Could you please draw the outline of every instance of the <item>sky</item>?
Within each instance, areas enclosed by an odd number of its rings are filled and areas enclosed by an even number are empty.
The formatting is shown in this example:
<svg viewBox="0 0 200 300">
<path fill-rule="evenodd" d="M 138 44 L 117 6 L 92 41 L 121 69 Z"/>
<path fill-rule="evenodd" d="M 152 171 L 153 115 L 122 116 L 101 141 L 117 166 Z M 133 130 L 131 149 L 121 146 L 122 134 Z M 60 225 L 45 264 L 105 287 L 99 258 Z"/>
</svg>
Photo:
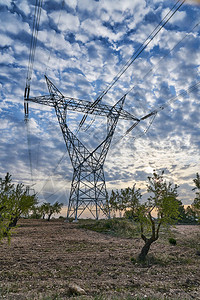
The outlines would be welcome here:
<svg viewBox="0 0 200 300">
<path fill-rule="evenodd" d="M 165 26 L 127 70 L 102 100 L 104 104 L 114 105 L 128 90 L 132 89 L 126 98 L 124 109 L 139 118 L 167 103 L 166 108 L 158 113 L 147 133 L 143 134 L 149 123 L 149 119 L 139 125 L 127 135 L 123 137 L 127 129 L 133 124 L 129 121 L 119 120 L 105 163 L 104 170 L 108 192 L 134 185 L 146 193 L 147 177 L 152 175 L 153 170 L 160 172 L 164 169 L 165 179 L 179 185 L 179 199 L 185 204 L 191 204 L 195 196 L 193 179 L 200 170 L 200 112 L 200 91 L 198 87 L 189 93 L 188 88 L 200 81 L 200 5 L 196 1 L 185 2 Z M 64 95 L 86 100 L 93 102 L 111 81 L 173 6 L 176 1 L 140 0 L 64 0 L 43 1 L 30 89 L 30 98 L 49 94 L 44 77 L 45 73 Z M 0 0 L 0 146 L 0 177 L 4 177 L 7 172 L 11 173 L 14 183 L 21 182 L 34 188 L 38 195 L 40 201 L 62 202 L 67 206 L 73 171 L 55 112 L 52 108 L 35 103 L 29 105 L 29 121 L 27 126 L 24 121 L 23 99 L 26 79 L 35 5 L 35 0 Z M 86 132 L 84 130 L 90 122 L 89 117 L 78 137 L 91 151 L 104 139 L 106 132 L 106 118 L 97 118 Z M 73 112 L 69 112 L 67 119 L 70 129 L 75 133 L 83 114 Z M 169 101 L 179 94 L 175 101 Z"/>
</svg>

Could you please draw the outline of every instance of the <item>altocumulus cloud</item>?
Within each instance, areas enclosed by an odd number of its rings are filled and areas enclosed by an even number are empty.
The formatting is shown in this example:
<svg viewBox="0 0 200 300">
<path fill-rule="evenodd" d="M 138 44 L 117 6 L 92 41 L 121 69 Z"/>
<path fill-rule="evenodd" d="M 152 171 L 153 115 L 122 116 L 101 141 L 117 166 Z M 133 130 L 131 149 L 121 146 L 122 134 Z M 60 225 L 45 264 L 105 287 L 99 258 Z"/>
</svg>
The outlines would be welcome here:
<svg viewBox="0 0 200 300">
<path fill-rule="evenodd" d="M 93 101 L 112 79 L 140 45 L 148 36 L 174 4 L 174 1 L 89 0 L 66 0 L 62 8 L 62 1 L 51 1 L 43 2 L 38 39 L 31 85 L 31 96 L 48 94 L 44 78 L 44 72 L 65 95 Z M 13 1 L 5 0 L 0 2 L 0 91 L 1 95 L 0 110 L 1 117 L 0 154 L 1 159 L 0 175 L 4 176 L 9 170 L 15 181 L 22 181 L 26 184 L 35 183 L 35 191 L 41 191 L 40 197 L 48 197 L 48 192 L 56 194 L 48 198 L 49 202 L 58 199 L 66 203 L 72 174 L 72 169 L 63 139 L 54 111 L 47 107 L 34 104 L 30 105 L 29 137 L 27 141 L 27 129 L 23 120 L 23 96 L 25 84 L 34 12 L 35 0 L 27 1 L 23 0 Z M 193 196 L 191 190 L 193 186 L 192 180 L 199 169 L 200 141 L 199 89 L 178 98 L 158 114 L 146 135 L 142 135 L 144 129 L 149 126 L 147 121 L 124 138 L 120 139 L 132 124 L 123 121 L 119 122 L 105 165 L 105 172 L 108 189 L 126 187 L 137 183 L 138 187 L 145 188 L 147 176 L 154 170 L 164 170 L 168 179 L 180 185 L 179 192 L 180 198 L 186 204 L 191 203 Z M 113 104 L 133 86 L 133 91 L 126 97 L 125 109 L 139 117 L 158 107 L 199 81 L 200 69 L 199 65 L 200 55 L 200 29 L 198 22 L 200 15 L 200 6 L 195 1 L 185 3 L 104 98 L 104 103 Z M 106 127 L 105 120 L 99 118 L 86 133 L 81 133 L 80 138 L 92 149 L 104 136 Z M 68 120 L 72 130 L 76 130 L 81 115 L 71 113 Z M 30 171 L 32 165 L 32 176 Z"/>
</svg>

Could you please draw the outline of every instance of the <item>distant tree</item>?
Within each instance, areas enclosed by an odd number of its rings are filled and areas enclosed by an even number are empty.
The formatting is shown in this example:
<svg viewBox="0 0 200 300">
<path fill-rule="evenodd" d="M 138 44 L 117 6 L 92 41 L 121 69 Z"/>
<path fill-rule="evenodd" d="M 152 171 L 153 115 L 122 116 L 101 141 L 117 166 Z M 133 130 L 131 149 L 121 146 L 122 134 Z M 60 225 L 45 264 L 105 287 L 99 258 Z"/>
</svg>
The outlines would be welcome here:
<svg viewBox="0 0 200 300">
<path fill-rule="evenodd" d="M 51 204 L 47 203 L 44 203 L 38 208 L 40 213 L 42 217 L 42 219 L 45 219 L 45 215 L 48 214 L 49 210 L 49 205 Z"/>
<path fill-rule="evenodd" d="M 196 215 L 196 214 L 195 210 L 192 205 L 190 206 L 188 206 L 185 211 L 186 217 L 185 219 L 186 223 L 190 224 L 194 224 L 197 223 L 196 218 L 197 220 Z"/>
<path fill-rule="evenodd" d="M 136 184 L 134 184 L 132 188 L 129 187 L 125 189 L 126 201 L 125 212 L 125 216 L 126 218 L 130 218 L 135 220 L 137 217 L 136 213 L 138 210 L 138 206 L 140 205 L 141 197 L 142 199 L 141 191 L 140 189 L 136 189 Z"/>
<path fill-rule="evenodd" d="M 40 206 L 38 206 L 34 205 L 31 209 L 31 216 L 30 214 L 29 218 L 34 219 L 41 219 L 42 215 L 42 214 L 40 210 Z"/>
<path fill-rule="evenodd" d="M 106 191 L 106 200 L 104 205 L 103 210 L 107 217 L 110 218 L 111 216 L 111 210 L 110 206 L 109 197 L 108 193 Z"/>
<path fill-rule="evenodd" d="M 50 203 L 45 203 L 46 207 L 47 220 L 50 221 L 51 216 L 55 213 L 60 213 L 61 209 L 62 209 L 63 203 L 60 203 L 56 201 L 52 206 Z"/>
<path fill-rule="evenodd" d="M 181 200 L 176 199 L 176 200 L 178 204 L 178 223 L 188 223 L 186 212 L 183 204 Z"/>
<path fill-rule="evenodd" d="M 133 217 L 134 211 L 139 202 L 140 197 L 141 199 L 140 189 L 136 190 L 135 185 L 132 188 L 128 187 L 129 188 L 121 189 L 119 192 L 117 189 L 115 193 L 113 190 L 112 190 L 109 201 L 110 209 L 110 210 L 114 216 L 119 212 L 119 216 L 121 217 L 125 212 L 128 217 L 128 215 L 132 215 Z"/>
<path fill-rule="evenodd" d="M 116 216 L 117 208 L 118 210 L 117 203 L 117 199 L 118 191 L 114 192 L 114 190 L 112 190 L 111 193 L 109 200 L 109 206 L 110 216 L 111 214 L 114 218 Z"/>
</svg>

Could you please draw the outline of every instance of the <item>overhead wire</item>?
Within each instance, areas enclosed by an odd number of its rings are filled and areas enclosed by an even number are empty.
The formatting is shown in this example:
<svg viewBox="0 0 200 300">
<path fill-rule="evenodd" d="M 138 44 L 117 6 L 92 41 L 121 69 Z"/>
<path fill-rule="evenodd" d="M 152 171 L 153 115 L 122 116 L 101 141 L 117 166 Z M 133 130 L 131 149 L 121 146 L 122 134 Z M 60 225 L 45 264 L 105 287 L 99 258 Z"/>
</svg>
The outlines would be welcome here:
<svg viewBox="0 0 200 300">
<path fill-rule="evenodd" d="M 151 112 L 140 119 L 140 120 L 144 120 L 150 117 L 152 117 L 152 119 L 146 129 L 138 136 L 133 138 L 135 141 L 135 139 L 140 137 L 146 134 L 149 130 L 158 112 L 169 106 L 169 105 L 180 97 L 183 97 L 197 89 L 200 84 L 200 81 L 197 82 L 189 87 L 188 89 L 182 92 L 181 92 L 176 96 L 167 101 L 165 104 L 160 106 L 156 109 L 155 109 Z M 134 123 L 125 133 L 114 145 L 118 143 L 127 135 L 133 130 L 133 128 L 141 121 Z"/>
<path fill-rule="evenodd" d="M 93 103 L 90 108 L 95 108 L 95 107 L 102 99 L 113 86 L 120 78 L 138 57 L 147 47 L 155 37 L 161 30 L 169 21 L 172 17 L 184 3 L 186 0 L 182 1 L 178 0 L 170 10 L 160 22 L 146 39 L 143 43 L 134 53 L 131 57 L 125 64 L 113 79 L 109 85 L 107 87 L 97 98 Z M 87 113 L 86 113 L 80 122 L 79 126 L 79 130 L 80 130 L 84 123 L 87 117 Z M 168 19 L 165 21 L 166 17 Z"/>
<path fill-rule="evenodd" d="M 42 4 L 43 0 L 36 0 L 34 13 L 33 22 L 32 33 L 31 37 L 30 48 L 28 64 L 27 72 L 25 89 L 24 96 L 24 101 L 25 119 L 25 123 L 27 134 L 28 154 L 30 167 L 31 177 L 32 182 L 33 180 L 33 172 L 32 163 L 31 148 L 30 131 L 28 119 L 28 102 L 26 101 L 29 97 L 30 91 L 30 86 L 33 68 L 34 61 L 36 48 L 38 32 L 40 20 Z"/>
<path fill-rule="evenodd" d="M 183 38 L 170 49 L 168 53 L 159 60 L 155 67 L 151 68 L 144 76 L 142 80 L 143 80 L 154 70 L 155 70 L 158 65 L 159 65 L 161 61 L 167 57 L 176 47 L 182 43 L 185 38 L 189 36 L 189 35 L 194 29 L 200 25 L 200 22 L 197 22 L 190 30 L 190 31 L 185 34 Z M 152 122 L 151 120 L 150 123 L 144 131 L 145 132 L 141 135 L 146 134 L 146 133 L 150 128 L 155 118 L 157 113 L 156 112 L 154 116 L 153 114 Z M 136 125 L 135 123 L 126 131 L 125 135 L 120 138 L 120 141 L 125 136 L 132 131 L 139 122 Z M 127 95 L 135 88 L 135 84 L 126 94 Z M 174 100 L 174 98 L 173 98 L 170 100 L 169 101 L 173 102 Z M 194 88 L 193 87 L 192 85 L 189 89 L 190 91 L 190 88 Z M 176 96 L 179 97 L 180 95 Z M 140 134 L 139 137 L 141 136 Z M 195 85 L 196 87 L 196 84 Z M 176 98 L 175 99 L 176 101 Z"/>
<path fill-rule="evenodd" d="M 36 49 L 37 41 L 39 26 L 41 14 L 42 4 L 43 0 L 36 0 L 35 7 L 33 23 L 31 40 L 30 47 L 30 51 L 29 56 L 27 73 L 26 80 L 25 94 L 25 98 L 28 98 L 30 91 L 30 84 L 32 76 L 33 66 L 35 57 L 35 53 Z"/>
<path fill-rule="evenodd" d="M 142 79 L 143 80 L 153 71 L 155 71 L 156 67 L 157 66 L 159 65 L 161 61 L 167 57 L 176 47 L 182 43 L 184 39 L 186 39 L 193 30 L 200 25 L 200 22 L 197 23 L 191 28 L 189 32 L 186 33 L 182 39 L 177 42 L 179 43 L 177 43 L 170 49 L 168 53 L 161 58 L 156 64 L 157 65 L 153 67 L 149 69 L 149 70 L 144 76 Z M 135 88 L 135 84 L 131 89 L 126 92 L 126 96 L 127 95 Z"/>
</svg>

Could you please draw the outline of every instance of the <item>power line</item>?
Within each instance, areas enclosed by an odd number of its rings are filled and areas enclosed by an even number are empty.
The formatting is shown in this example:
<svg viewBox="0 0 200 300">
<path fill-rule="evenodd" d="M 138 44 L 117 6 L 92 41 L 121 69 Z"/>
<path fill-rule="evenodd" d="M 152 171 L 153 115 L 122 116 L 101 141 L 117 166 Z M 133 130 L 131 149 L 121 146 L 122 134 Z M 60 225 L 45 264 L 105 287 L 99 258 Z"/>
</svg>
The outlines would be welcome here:
<svg viewBox="0 0 200 300">
<path fill-rule="evenodd" d="M 152 119 L 147 127 L 143 132 L 142 134 L 137 137 L 133 138 L 135 139 L 142 136 L 143 135 L 147 133 L 151 126 L 158 112 L 159 112 L 170 105 L 170 104 L 176 100 L 180 97 L 183 97 L 197 89 L 200 84 L 200 81 L 199 81 L 193 85 L 190 86 L 187 90 L 180 93 L 176 96 L 167 101 L 164 105 L 160 106 L 156 109 L 155 109 L 151 112 L 141 118 L 140 121 L 135 123 L 128 129 L 125 133 L 116 143 L 117 143 L 122 140 L 125 136 L 129 134 L 139 122 L 142 121 L 150 117 L 152 117 Z"/>
<path fill-rule="evenodd" d="M 191 32 L 197 27 L 200 25 L 200 22 L 197 23 L 197 24 L 190 29 L 190 31 L 185 34 L 183 38 L 170 49 L 168 53 L 161 58 L 154 67 L 149 70 L 144 76 L 142 80 L 143 80 L 152 72 L 153 72 L 163 59 L 165 59 L 176 47 L 182 43 L 184 39 L 188 37 Z M 127 95 L 135 88 L 135 84 L 126 94 Z"/>
<path fill-rule="evenodd" d="M 28 102 L 25 100 L 29 98 L 30 90 L 30 84 L 32 75 L 33 67 L 35 56 L 36 47 L 37 43 L 37 39 L 39 27 L 41 12 L 42 4 L 43 0 L 36 0 L 35 7 L 33 23 L 31 40 L 30 47 L 29 59 L 28 63 L 28 67 L 27 72 L 25 89 L 24 98 L 25 120 L 28 120 Z"/>
<path fill-rule="evenodd" d="M 91 108 L 94 108 L 102 99 L 113 86 L 120 78 L 126 71 L 137 58 L 147 47 L 155 37 L 161 30 L 169 21 L 172 17 L 178 10 L 183 4 L 186 0 L 183 0 L 179 5 L 180 0 L 178 0 L 172 8 L 165 16 L 151 33 L 143 43 L 135 52 L 131 57 L 121 69 L 104 91 L 98 96 L 91 106 Z M 86 113 L 80 122 L 79 126 L 79 130 L 83 125 L 87 117 L 87 113 Z M 168 18 L 167 19 L 167 20 L 164 19 Z"/>
<path fill-rule="evenodd" d="M 25 119 L 25 123 L 27 134 L 28 154 L 30 167 L 31 175 L 31 179 L 33 182 L 33 172 L 32 163 L 31 150 L 31 146 L 28 117 L 28 103 L 25 99 L 29 99 L 30 89 L 30 85 L 32 74 L 36 48 L 39 26 L 41 13 L 41 9 L 43 0 L 36 0 L 34 14 L 32 32 L 30 47 L 30 51 L 29 55 L 28 66 L 27 72 L 25 89 L 24 96 L 24 101 Z"/>
</svg>

